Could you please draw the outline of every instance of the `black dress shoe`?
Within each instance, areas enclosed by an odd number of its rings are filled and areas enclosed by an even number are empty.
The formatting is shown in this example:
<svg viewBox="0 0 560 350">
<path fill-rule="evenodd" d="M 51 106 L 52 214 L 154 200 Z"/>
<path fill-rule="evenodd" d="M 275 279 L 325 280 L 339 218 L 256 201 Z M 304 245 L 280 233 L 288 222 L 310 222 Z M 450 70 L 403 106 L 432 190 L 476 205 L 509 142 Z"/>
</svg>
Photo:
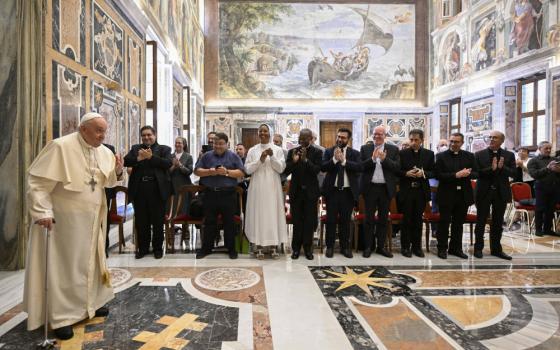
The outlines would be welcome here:
<svg viewBox="0 0 560 350">
<path fill-rule="evenodd" d="M 491 255 L 505 260 L 512 260 L 512 257 L 508 255 L 502 251 L 502 252 L 491 253 Z"/>
<path fill-rule="evenodd" d="M 328 258 L 332 258 L 334 253 L 333 248 L 327 248 L 325 254 L 326 257 Z"/>
<path fill-rule="evenodd" d="M 393 258 L 393 254 L 387 250 L 386 249 L 382 249 L 378 248 L 376 251 L 376 253 L 386 257 L 389 258 Z"/>
<path fill-rule="evenodd" d="M 163 255 L 163 252 L 161 251 L 155 251 L 154 254 L 154 258 L 157 259 L 161 259 Z"/>
<path fill-rule="evenodd" d="M 424 252 L 420 249 L 414 249 L 412 252 L 415 256 L 423 258 L 424 256 L 425 258 L 425 256 Z"/>
<path fill-rule="evenodd" d="M 448 255 L 448 254 L 445 250 L 441 250 L 440 252 L 439 250 L 437 254 L 439 258 L 443 259 L 447 259 Z"/>
<path fill-rule="evenodd" d="M 232 259 L 236 259 L 238 258 L 238 254 L 237 251 L 233 250 L 229 250 L 231 251 L 228 251 L 229 258 Z"/>
<path fill-rule="evenodd" d="M 341 252 L 344 257 L 349 258 L 353 258 L 353 255 L 350 249 L 343 249 Z"/>
<path fill-rule="evenodd" d="M 369 249 L 365 249 L 362 254 L 363 257 L 365 258 L 369 258 L 371 255 L 371 250 Z"/>
<path fill-rule="evenodd" d="M 95 317 L 104 317 L 108 316 L 109 312 L 109 310 L 106 306 L 99 308 L 95 313 Z"/>
<path fill-rule="evenodd" d="M 147 253 L 141 252 L 136 252 L 135 255 L 135 259 L 142 259 L 146 254 Z"/>
<path fill-rule="evenodd" d="M 199 250 L 196 254 L 196 259 L 202 259 L 211 254 L 209 253 L 211 252 L 206 251 L 201 249 L 202 250 Z"/>
<path fill-rule="evenodd" d="M 65 326 L 60 328 L 54 329 L 54 333 L 56 337 L 57 338 L 61 340 L 66 340 L 71 339 L 74 335 L 73 329 L 72 326 Z"/>
<path fill-rule="evenodd" d="M 406 257 L 411 258 L 412 256 L 412 254 L 410 250 L 406 249 L 401 249 L 401 254 Z"/>
<path fill-rule="evenodd" d="M 479 259 L 482 259 L 483 257 L 483 255 L 482 250 L 475 250 L 473 254 L 474 256 L 475 257 Z"/>
<path fill-rule="evenodd" d="M 464 259 L 468 259 L 468 255 L 466 255 L 463 251 L 459 250 L 455 251 L 449 251 L 449 255 L 451 255 Z"/>
<path fill-rule="evenodd" d="M 291 257 L 291 259 L 295 260 L 299 258 L 300 252 L 298 251 L 293 251 Z"/>
<path fill-rule="evenodd" d="M 313 260 L 314 258 L 314 257 L 312 252 L 305 252 L 305 256 L 307 260 Z"/>
</svg>

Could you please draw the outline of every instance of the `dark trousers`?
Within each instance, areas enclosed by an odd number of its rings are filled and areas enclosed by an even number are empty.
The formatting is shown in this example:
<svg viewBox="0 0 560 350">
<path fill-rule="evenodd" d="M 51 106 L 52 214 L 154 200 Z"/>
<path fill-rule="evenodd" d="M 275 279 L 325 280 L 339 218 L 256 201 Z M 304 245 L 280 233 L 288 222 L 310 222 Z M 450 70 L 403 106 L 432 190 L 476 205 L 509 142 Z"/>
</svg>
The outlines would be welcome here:
<svg viewBox="0 0 560 350">
<path fill-rule="evenodd" d="M 237 193 L 233 189 L 229 191 L 204 191 L 204 232 L 202 245 L 202 249 L 207 252 L 211 252 L 213 247 L 216 236 L 218 233 L 218 216 L 221 215 L 221 220 L 223 224 L 225 247 L 230 251 L 234 251 L 235 228 L 234 217 L 237 206 Z"/>
<path fill-rule="evenodd" d="M 368 249 L 375 250 L 375 248 L 382 249 L 384 248 L 387 234 L 388 214 L 390 201 L 387 190 L 387 186 L 384 184 L 378 184 L 370 183 L 364 194 L 365 207 L 366 213 L 364 239 L 364 250 Z M 375 215 L 376 211 L 378 219 L 376 222 Z"/>
<path fill-rule="evenodd" d="M 408 189 L 408 194 L 404 197 L 403 220 L 401 231 L 401 248 L 408 250 L 421 250 L 422 227 L 423 223 L 422 217 L 426 204 L 426 199 L 425 194 L 422 188 L 418 187 L 419 188 L 412 188 Z"/>
<path fill-rule="evenodd" d="M 554 186 L 544 184 L 538 181 L 535 184 L 536 200 L 535 221 L 536 232 L 549 233 L 552 231 L 552 224 L 554 217 L 555 206 L 558 201 L 558 189 Z"/>
<path fill-rule="evenodd" d="M 449 252 L 455 252 L 462 251 L 462 246 L 463 226 L 468 208 L 465 202 L 463 192 L 461 191 L 456 191 L 454 195 L 447 200 L 440 202 L 440 220 L 437 233 L 437 245 L 438 251 L 445 251 L 449 248 Z M 451 238 L 448 244 L 449 234 L 449 228 L 451 222 Z"/>
<path fill-rule="evenodd" d="M 313 235 L 318 223 L 317 216 L 317 198 L 311 199 L 304 195 L 293 198 L 290 198 L 290 203 L 293 227 L 292 250 L 299 252 L 302 246 L 305 252 L 312 252 Z"/>
<path fill-rule="evenodd" d="M 474 250 L 482 250 L 484 247 L 484 235 L 486 222 L 490 212 L 490 208 L 492 208 L 492 213 L 490 235 L 490 247 L 492 253 L 499 253 L 503 251 L 500 243 L 502 235 L 505 210 L 507 204 L 506 200 L 502 198 L 497 190 L 490 189 L 488 193 L 482 198 L 477 198 L 477 221 L 475 229 L 475 241 Z"/>
<path fill-rule="evenodd" d="M 157 181 L 150 181 L 139 184 L 139 188 L 133 203 L 138 239 L 138 249 L 140 253 L 148 254 L 151 240 L 153 252 L 161 252 L 163 249 L 163 224 L 165 212 L 165 202 L 161 197 L 159 191 Z"/>
<path fill-rule="evenodd" d="M 339 240 L 341 249 L 348 249 L 350 244 L 349 235 L 349 231 L 351 216 L 354 204 L 354 200 L 352 192 L 350 188 L 345 188 L 342 190 L 334 189 L 326 195 L 326 210 L 327 214 L 326 231 L 326 244 L 327 248 L 334 248 L 337 224 L 339 228 Z"/>
</svg>

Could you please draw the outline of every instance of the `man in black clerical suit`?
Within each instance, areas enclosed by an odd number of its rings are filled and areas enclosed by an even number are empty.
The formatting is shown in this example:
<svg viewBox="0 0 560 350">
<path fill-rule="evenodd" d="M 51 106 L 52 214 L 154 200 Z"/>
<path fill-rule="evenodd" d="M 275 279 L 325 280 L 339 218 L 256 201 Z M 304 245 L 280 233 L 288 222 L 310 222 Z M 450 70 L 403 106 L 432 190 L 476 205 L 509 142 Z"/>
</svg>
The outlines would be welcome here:
<svg viewBox="0 0 560 350">
<path fill-rule="evenodd" d="M 313 260 L 312 248 L 313 234 L 317 226 L 317 203 L 320 193 L 319 185 L 317 176 L 320 171 L 322 156 L 322 151 L 314 147 L 310 144 L 312 137 L 312 133 L 310 129 L 305 128 L 300 131 L 299 138 L 299 147 L 290 150 L 287 157 L 285 175 L 292 175 L 289 192 L 290 202 L 290 209 L 292 216 L 293 229 L 292 248 L 292 259 L 298 259 L 302 245 L 305 255 L 308 260 Z"/>
<path fill-rule="evenodd" d="M 426 149 L 422 147 L 424 136 L 424 132 L 419 129 L 414 129 L 409 132 L 410 148 L 400 151 L 400 159 L 401 165 L 400 174 L 400 189 L 404 206 L 403 211 L 403 221 L 401 237 L 401 252 L 404 257 L 411 257 L 413 254 L 419 257 L 425 257 L 421 247 L 422 229 L 422 217 L 426 204 L 430 200 L 431 192 L 428 179 L 434 177 L 434 152 Z"/>
<path fill-rule="evenodd" d="M 464 143 L 464 136 L 460 133 L 453 133 L 449 139 L 450 149 L 437 155 L 435 169 L 436 177 L 439 181 L 437 196 L 439 205 L 440 219 L 437 232 L 438 248 L 438 256 L 442 259 L 446 259 L 448 254 L 467 259 L 468 257 L 462 250 L 462 246 L 463 226 L 468 209 L 474 202 L 473 192 L 471 180 L 477 178 L 478 173 L 473 153 L 471 153 L 460 149 Z M 449 226 L 451 222 L 451 238 L 449 242 Z"/>
<path fill-rule="evenodd" d="M 322 188 L 326 201 L 327 220 L 326 227 L 326 257 L 331 258 L 333 253 L 337 223 L 339 228 L 339 238 L 341 253 L 348 258 L 353 258 L 350 247 L 349 230 L 352 211 L 355 203 L 358 199 L 359 195 L 359 187 L 358 178 L 362 168 L 360 158 L 360 153 L 347 145 L 352 136 L 352 132 L 346 128 L 340 128 L 337 132 L 336 145 L 325 150 L 321 167 L 321 171 L 326 173 Z"/>
<path fill-rule="evenodd" d="M 373 137 L 374 143 L 363 145 L 360 152 L 363 169 L 363 174 L 361 178 L 361 192 L 364 198 L 366 213 L 364 235 L 364 245 L 363 256 L 367 258 L 371 255 L 372 250 L 386 257 L 393 257 L 392 253 L 385 248 L 385 244 L 387 232 L 389 205 L 396 192 L 396 185 L 398 180 L 397 175 L 400 169 L 399 151 L 396 146 L 385 143 L 386 131 L 385 126 L 377 126 L 373 132 Z M 377 222 L 375 222 L 375 213 L 377 212 Z"/>
<path fill-rule="evenodd" d="M 172 192 L 172 185 L 169 170 L 172 165 L 171 147 L 158 144 L 156 140 L 156 130 L 150 126 L 145 126 L 140 129 L 142 144 L 134 145 L 124 159 L 125 166 L 133 168 L 129 180 L 128 198 L 133 204 L 135 215 L 135 219 L 138 236 L 136 258 L 139 259 L 148 254 L 151 240 L 155 259 L 160 259 L 163 254 L 163 224 L 166 202 Z M 153 227 L 153 235 L 151 238 L 151 227 Z"/>
<path fill-rule="evenodd" d="M 502 259 L 511 260 L 511 256 L 504 253 L 500 243 L 503 229 L 504 215 L 507 203 L 512 200 L 509 178 L 515 177 L 516 170 L 515 157 L 513 153 L 501 148 L 506 136 L 498 131 L 492 131 L 489 136 L 490 140 L 490 145 L 485 149 L 475 153 L 475 160 L 479 173 L 475 193 L 477 212 L 477 222 L 475 230 L 476 240 L 475 238 L 474 256 L 478 258 L 483 258 L 484 236 L 485 227 L 490 210 L 492 207 L 492 220 L 490 232 L 490 244 L 491 254 Z"/>
</svg>

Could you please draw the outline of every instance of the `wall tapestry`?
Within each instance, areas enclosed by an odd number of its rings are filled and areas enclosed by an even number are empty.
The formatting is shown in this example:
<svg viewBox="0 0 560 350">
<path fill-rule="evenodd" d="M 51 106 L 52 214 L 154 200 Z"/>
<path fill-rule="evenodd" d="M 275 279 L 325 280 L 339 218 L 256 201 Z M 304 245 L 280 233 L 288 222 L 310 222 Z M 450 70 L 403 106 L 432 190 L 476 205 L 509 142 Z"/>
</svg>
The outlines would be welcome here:
<svg viewBox="0 0 560 350">
<path fill-rule="evenodd" d="M 415 99 L 415 6 L 410 4 L 342 4 L 277 3 L 222 1 L 219 5 L 219 97 L 224 98 L 284 98 L 293 99 L 334 98 L 357 99 Z"/>
</svg>

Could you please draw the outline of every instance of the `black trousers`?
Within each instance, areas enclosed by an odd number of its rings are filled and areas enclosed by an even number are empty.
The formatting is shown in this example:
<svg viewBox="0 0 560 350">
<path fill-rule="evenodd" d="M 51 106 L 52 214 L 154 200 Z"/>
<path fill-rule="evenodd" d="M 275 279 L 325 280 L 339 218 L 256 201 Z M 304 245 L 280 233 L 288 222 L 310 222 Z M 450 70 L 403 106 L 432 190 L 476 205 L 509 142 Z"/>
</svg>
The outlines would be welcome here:
<svg viewBox="0 0 560 350">
<path fill-rule="evenodd" d="M 408 194 L 404 195 L 403 222 L 401 230 L 401 248 L 408 250 L 421 250 L 422 228 L 423 222 L 422 217 L 426 204 L 426 196 L 421 186 L 417 188 L 412 188 L 408 189 Z"/>
<path fill-rule="evenodd" d="M 464 200 L 464 195 L 462 191 L 456 191 L 454 195 L 444 201 L 440 201 L 440 220 L 437 233 L 437 245 L 438 251 L 445 251 L 449 248 L 450 252 L 462 251 L 462 246 L 463 226 L 468 208 Z M 451 238 L 449 242 L 449 227 L 451 223 Z"/>
<path fill-rule="evenodd" d="M 378 184 L 370 183 L 369 186 L 364 193 L 364 197 L 366 214 L 365 221 L 364 244 L 364 250 L 368 249 L 375 250 L 376 247 L 380 249 L 384 249 L 387 234 L 388 216 L 390 200 L 388 193 L 386 184 Z M 376 211 L 378 219 L 376 222 L 375 215 Z"/>
<path fill-rule="evenodd" d="M 293 227 L 292 250 L 299 252 L 302 246 L 305 252 L 312 252 L 313 235 L 318 223 L 317 214 L 318 216 L 317 207 L 317 198 L 311 199 L 304 195 L 293 198 L 290 198 L 290 203 Z"/>
<path fill-rule="evenodd" d="M 556 186 L 547 185 L 540 182 L 536 181 L 535 185 L 536 201 L 535 220 L 536 232 L 549 233 L 552 231 L 552 224 L 554 217 L 555 206 L 559 199 L 559 192 Z"/>
<path fill-rule="evenodd" d="M 326 244 L 327 248 L 334 248 L 337 224 L 339 228 L 339 236 L 340 248 L 343 249 L 349 248 L 350 245 L 349 232 L 351 216 L 354 205 L 354 200 L 352 192 L 350 188 L 345 188 L 341 191 L 336 188 L 326 195 L 326 210 L 327 214 L 326 231 Z"/>
<path fill-rule="evenodd" d="M 507 203 L 505 199 L 502 198 L 497 190 L 490 189 L 486 196 L 477 199 L 476 208 L 477 206 L 477 221 L 475 229 L 475 250 L 482 250 L 484 247 L 484 235 L 486 222 L 490 212 L 490 208 L 492 208 L 492 213 L 490 233 L 490 247 L 492 253 L 502 253 L 501 240 L 503 229 L 504 216 Z"/>
<path fill-rule="evenodd" d="M 204 191 L 204 233 L 202 241 L 202 249 L 207 252 L 211 252 L 214 245 L 215 238 L 218 233 L 218 216 L 221 215 L 223 226 L 225 247 L 230 251 L 234 251 L 235 228 L 234 217 L 237 207 L 237 193 L 233 188 L 229 191 Z"/>
<path fill-rule="evenodd" d="M 141 182 L 133 204 L 135 215 L 135 220 L 138 237 L 138 249 L 140 253 L 148 254 L 150 246 L 150 241 L 154 252 L 159 252 L 163 251 L 163 224 L 165 212 L 165 201 L 161 198 L 157 181 Z"/>
</svg>

